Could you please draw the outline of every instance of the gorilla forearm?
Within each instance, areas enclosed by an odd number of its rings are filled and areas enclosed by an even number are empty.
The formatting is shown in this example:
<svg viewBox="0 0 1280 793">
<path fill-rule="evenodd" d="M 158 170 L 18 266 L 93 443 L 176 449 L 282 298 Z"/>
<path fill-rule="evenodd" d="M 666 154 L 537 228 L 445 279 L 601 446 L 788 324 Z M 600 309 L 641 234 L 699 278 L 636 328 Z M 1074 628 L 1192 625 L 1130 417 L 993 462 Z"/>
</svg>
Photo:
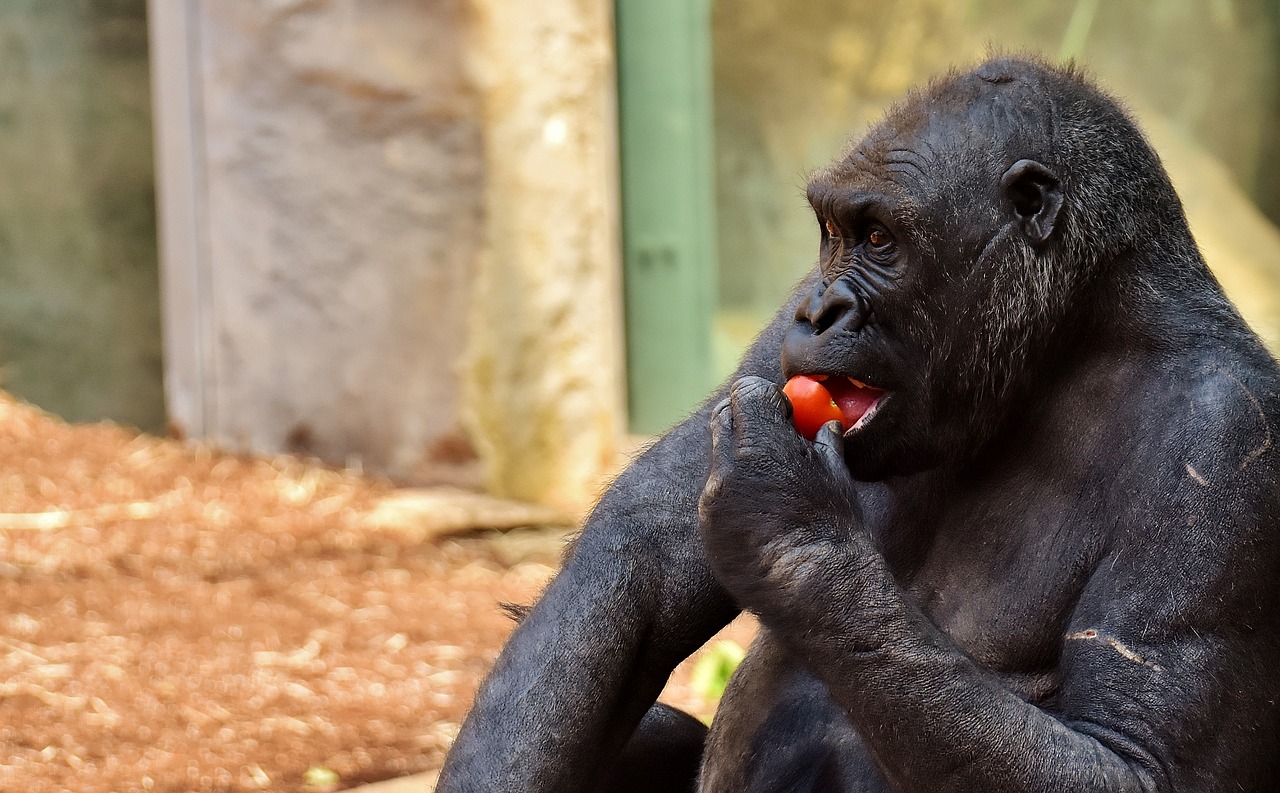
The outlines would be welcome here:
<svg viewBox="0 0 1280 793">
<path fill-rule="evenodd" d="M 1172 789 L 1156 782 L 1161 765 L 1129 739 L 1111 747 L 1013 694 L 999 678 L 970 659 L 907 598 L 868 541 L 827 549 L 824 558 L 803 565 L 806 570 L 822 573 L 833 570 L 856 571 L 856 576 L 839 581 L 793 578 L 786 602 L 757 607 L 763 623 L 827 688 L 883 768 L 894 768 L 891 784 L 896 793 L 947 791 L 1040 792 L 1047 791 L 1151 791 Z M 1105 690 L 1105 680 L 1092 683 Z M 1113 729 L 1099 734 L 1120 734 Z"/>
<path fill-rule="evenodd" d="M 697 503 L 709 470 L 709 407 L 702 408 L 652 446 L 618 477 L 593 511 L 564 568 L 512 636 L 486 680 L 448 758 L 438 789 L 442 793 L 489 790 L 552 791 L 589 790 L 656 698 L 673 668 L 734 616 L 738 609 L 711 573 L 698 533 Z M 780 343 L 795 311 L 794 301 L 784 305 L 747 354 L 739 372 L 780 380 Z M 557 725 L 555 731 L 537 729 L 538 722 Z"/>
<path fill-rule="evenodd" d="M 615 755 L 657 696 L 674 666 L 735 615 L 733 604 L 711 576 L 696 542 L 695 507 L 698 484 L 705 478 L 706 460 L 681 451 L 699 444 L 688 435 L 705 431 L 705 413 L 673 431 L 626 471 L 594 511 L 565 566 L 504 647 L 452 749 L 439 786 L 441 793 L 499 790 L 540 791 L 591 791 L 604 765 Z M 538 723 L 558 725 L 554 730 L 541 730 Z"/>
</svg>

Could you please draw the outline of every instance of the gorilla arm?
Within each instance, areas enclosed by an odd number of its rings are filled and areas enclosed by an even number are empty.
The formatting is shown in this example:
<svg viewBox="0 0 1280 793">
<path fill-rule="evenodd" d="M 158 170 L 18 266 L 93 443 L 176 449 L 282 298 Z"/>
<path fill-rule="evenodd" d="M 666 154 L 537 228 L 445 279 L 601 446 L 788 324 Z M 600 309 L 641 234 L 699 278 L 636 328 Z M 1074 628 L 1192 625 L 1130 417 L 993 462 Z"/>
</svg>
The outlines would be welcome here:
<svg viewBox="0 0 1280 793">
<path fill-rule="evenodd" d="M 1269 471 L 1210 502 L 1195 488 L 1180 503 L 1172 493 L 1151 494 L 1161 513 L 1185 527 L 1188 513 L 1199 516 L 1202 536 L 1185 538 L 1171 523 L 1157 539 L 1148 525 L 1135 528 L 1133 538 L 1120 538 L 1076 605 L 1060 659 L 1061 689 L 1052 713 L 1020 698 L 997 676 L 971 659 L 906 596 L 863 527 L 840 449 L 840 436 L 828 425 L 811 446 L 790 429 L 777 387 L 759 380 L 745 380 L 713 412 L 713 470 L 700 505 L 703 534 L 716 576 L 822 682 L 856 727 L 895 791 L 1209 791 L 1248 781 L 1263 790 L 1270 758 L 1260 756 L 1258 746 L 1270 746 L 1275 674 L 1253 671 L 1249 659 L 1269 656 L 1254 644 L 1275 641 L 1274 597 L 1260 591 L 1270 579 L 1226 556 L 1247 547 L 1256 567 L 1273 563 L 1277 544 L 1256 527 L 1274 525 L 1274 478 Z M 1200 544 L 1194 559 L 1169 552 Z"/>
<path fill-rule="evenodd" d="M 597 504 L 564 567 L 509 640 L 482 687 L 446 761 L 438 788 L 441 793 L 502 790 L 565 792 L 591 790 L 662 689 L 672 669 L 731 619 L 739 610 L 710 572 L 698 533 L 696 508 L 709 468 L 708 404 L 667 434 L 620 475 Z M 754 375 L 780 381 L 780 344 L 794 317 L 798 298 L 794 296 L 779 311 L 745 357 L 737 376 Z M 794 294 L 808 294 L 817 276 L 811 275 Z"/>
<path fill-rule="evenodd" d="M 438 790 L 443 791 L 591 791 L 609 758 L 616 755 L 663 686 L 671 669 L 737 613 L 730 600 L 714 581 L 699 549 L 694 521 L 696 493 L 706 474 L 705 454 L 691 453 L 706 442 L 695 427 L 707 419 L 704 411 L 670 433 L 623 474 L 598 504 L 565 566 L 513 634 L 485 682 L 452 749 Z"/>
</svg>

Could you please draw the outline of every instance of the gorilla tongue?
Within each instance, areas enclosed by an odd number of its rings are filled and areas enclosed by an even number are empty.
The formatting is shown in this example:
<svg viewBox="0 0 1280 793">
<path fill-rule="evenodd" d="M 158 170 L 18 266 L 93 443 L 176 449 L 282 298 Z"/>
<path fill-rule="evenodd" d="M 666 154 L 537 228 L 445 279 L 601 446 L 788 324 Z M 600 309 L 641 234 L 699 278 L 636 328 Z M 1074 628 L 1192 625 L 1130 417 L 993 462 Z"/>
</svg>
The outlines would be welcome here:
<svg viewBox="0 0 1280 793">
<path fill-rule="evenodd" d="M 830 376 L 823 382 L 842 414 L 845 431 L 852 429 L 875 405 L 884 394 L 883 390 L 868 386 L 850 378 L 839 376 Z"/>
</svg>

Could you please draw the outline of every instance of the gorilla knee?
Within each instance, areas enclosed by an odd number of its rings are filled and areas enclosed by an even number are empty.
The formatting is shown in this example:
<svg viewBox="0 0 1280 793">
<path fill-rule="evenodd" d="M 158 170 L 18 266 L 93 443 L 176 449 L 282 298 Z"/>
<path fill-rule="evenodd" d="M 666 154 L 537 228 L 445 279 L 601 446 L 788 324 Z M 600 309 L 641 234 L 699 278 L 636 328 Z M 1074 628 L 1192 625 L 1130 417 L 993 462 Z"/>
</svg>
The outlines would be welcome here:
<svg viewBox="0 0 1280 793">
<path fill-rule="evenodd" d="M 601 787 L 602 793 L 690 793 L 694 791 L 708 728 L 689 714 L 662 703 L 656 703 L 646 713 Z"/>
</svg>

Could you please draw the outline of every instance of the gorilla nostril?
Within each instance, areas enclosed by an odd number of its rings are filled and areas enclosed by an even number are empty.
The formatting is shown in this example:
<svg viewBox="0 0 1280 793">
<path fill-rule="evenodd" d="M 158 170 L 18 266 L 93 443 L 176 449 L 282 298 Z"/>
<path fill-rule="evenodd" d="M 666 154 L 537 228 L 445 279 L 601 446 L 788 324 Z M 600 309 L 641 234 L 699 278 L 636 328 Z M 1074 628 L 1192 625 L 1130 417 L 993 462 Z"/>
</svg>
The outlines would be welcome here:
<svg viewBox="0 0 1280 793">
<path fill-rule="evenodd" d="M 797 322 L 815 325 L 818 317 L 822 313 L 823 299 L 827 287 L 820 283 L 810 292 L 808 298 L 797 306 L 795 318 Z"/>
<path fill-rule="evenodd" d="M 805 318 L 814 328 L 816 333 L 822 333 L 840 322 L 848 315 L 853 314 L 853 330 L 860 329 L 865 317 L 864 303 L 860 297 L 844 279 L 838 279 L 825 289 L 819 288 L 814 291 L 804 311 Z"/>
<path fill-rule="evenodd" d="M 820 307 L 816 316 L 812 318 L 812 323 L 820 334 L 832 326 L 844 312 L 844 306 L 837 304 L 833 301 L 824 301 Z"/>
</svg>

